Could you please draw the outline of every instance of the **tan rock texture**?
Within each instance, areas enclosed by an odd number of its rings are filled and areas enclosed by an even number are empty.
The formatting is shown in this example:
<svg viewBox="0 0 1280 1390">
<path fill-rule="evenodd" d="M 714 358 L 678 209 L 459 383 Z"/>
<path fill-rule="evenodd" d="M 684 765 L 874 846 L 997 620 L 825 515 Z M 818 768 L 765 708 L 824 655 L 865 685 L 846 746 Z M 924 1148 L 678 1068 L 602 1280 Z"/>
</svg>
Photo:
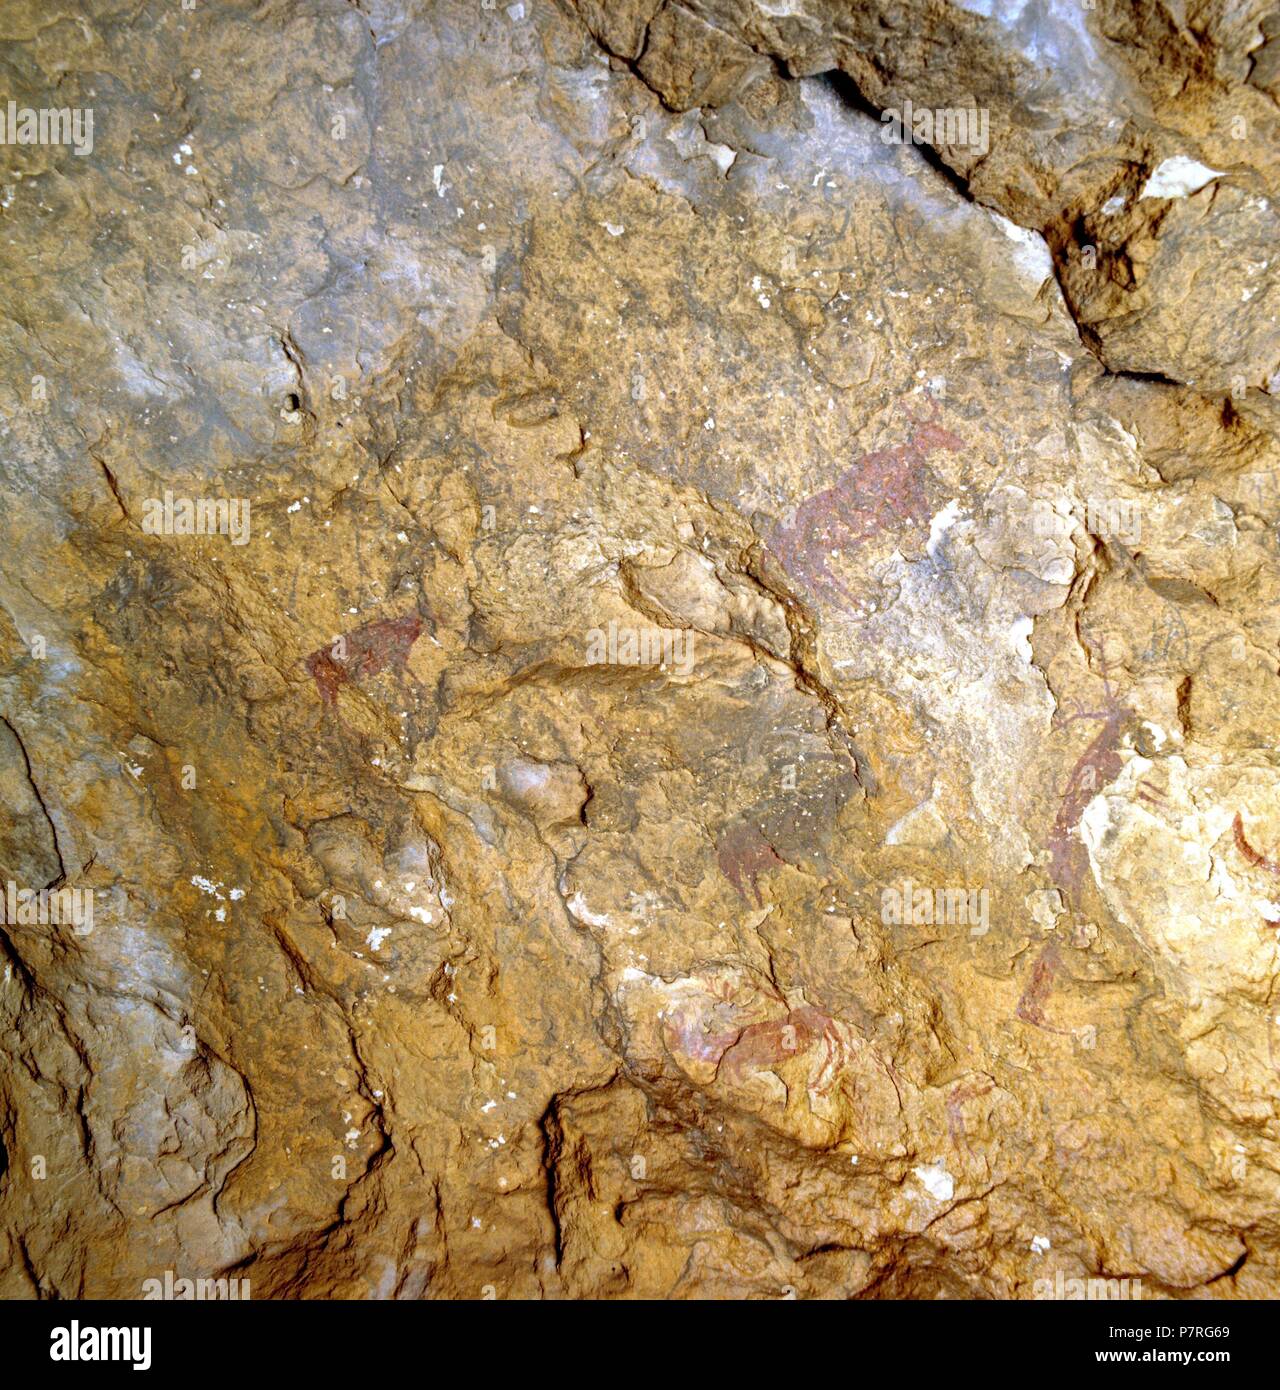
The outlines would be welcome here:
<svg viewBox="0 0 1280 1390">
<path fill-rule="evenodd" d="M 1143 1298 L 1254 1298 L 1280 1295 L 1280 24 L 1266 4 L 946 0 L 197 0 L 8 1 L 0 10 L 5 102 L 93 112 L 92 140 L 0 144 L 0 947 L 0 1297 L 144 1297 L 153 1279 L 241 1279 L 263 1298 L 1041 1298 L 1064 1279 L 1140 1280 Z"/>
</svg>

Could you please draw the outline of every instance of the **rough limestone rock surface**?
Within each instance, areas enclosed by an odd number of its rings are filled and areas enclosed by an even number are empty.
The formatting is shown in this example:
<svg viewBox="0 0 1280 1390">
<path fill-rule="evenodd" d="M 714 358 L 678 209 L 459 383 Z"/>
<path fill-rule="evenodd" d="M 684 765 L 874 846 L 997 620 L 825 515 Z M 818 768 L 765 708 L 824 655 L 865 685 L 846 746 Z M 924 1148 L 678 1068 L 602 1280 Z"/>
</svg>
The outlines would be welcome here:
<svg viewBox="0 0 1280 1390">
<path fill-rule="evenodd" d="M 9 0 L 0 9 L 4 101 L 81 112 L 80 139 L 25 140 L 7 109 L 0 181 L 0 1297 L 146 1297 L 164 1279 L 245 1281 L 258 1298 L 1040 1298 L 1076 1278 L 1139 1282 L 1146 1299 L 1276 1297 L 1280 1277 L 1280 21 L 1262 0 L 1165 5 L 1055 0 L 172 0 Z"/>
</svg>

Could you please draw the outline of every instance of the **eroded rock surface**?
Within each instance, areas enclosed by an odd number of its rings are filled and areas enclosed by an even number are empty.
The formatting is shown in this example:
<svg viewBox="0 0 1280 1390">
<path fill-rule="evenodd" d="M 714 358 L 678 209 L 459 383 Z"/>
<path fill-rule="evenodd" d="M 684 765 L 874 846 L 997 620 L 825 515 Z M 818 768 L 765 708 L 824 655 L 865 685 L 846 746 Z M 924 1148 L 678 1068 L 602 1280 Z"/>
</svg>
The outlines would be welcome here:
<svg viewBox="0 0 1280 1390">
<path fill-rule="evenodd" d="M 14 0 L 0 14 L 7 93 L 19 106 L 93 109 L 92 146 L 6 143 L 0 205 L 0 771 L 4 973 L 0 988 L 0 1295 L 143 1297 L 150 1279 L 247 1278 L 254 1297 L 1044 1297 L 1060 1277 L 1140 1280 L 1143 1297 L 1272 1297 L 1280 1290 L 1280 773 L 1279 28 L 1265 6 L 712 0 L 371 0 L 82 7 Z"/>
</svg>

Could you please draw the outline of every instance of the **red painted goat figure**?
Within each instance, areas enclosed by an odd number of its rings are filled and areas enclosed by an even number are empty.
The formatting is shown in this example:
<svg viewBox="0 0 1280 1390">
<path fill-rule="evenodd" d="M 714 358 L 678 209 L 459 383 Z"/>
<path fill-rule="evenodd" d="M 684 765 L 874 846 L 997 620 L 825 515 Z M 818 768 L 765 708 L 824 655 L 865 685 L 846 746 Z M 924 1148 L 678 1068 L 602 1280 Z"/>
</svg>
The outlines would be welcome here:
<svg viewBox="0 0 1280 1390">
<path fill-rule="evenodd" d="M 354 629 L 313 652 L 305 660 L 306 669 L 314 680 L 323 703 L 330 707 L 336 705 L 339 687 L 349 684 L 355 685 L 388 669 L 404 673 L 410 650 L 424 629 L 425 623 L 421 613 L 411 613 L 398 618 L 375 620 Z"/>
<path fill-rule="evenodd" d="M 831 567 L 832 554 L 853 554 L 871 538 L 909 523 L 922 526 L 931 516 L 924 482 L 928 457 L 941 448 L 956 453 L 967 447 L 966 442 L 931 419 L 910 417 L 914 426 L 905 444 L 860 456 L 831 486 L 802 500 L 788 519 L 774 526 L 767 539 L 767 550 L 791 578 L 799 582 L 814 597 L 842 608 L 856 601 L 844 581 Z"/>
</svg>

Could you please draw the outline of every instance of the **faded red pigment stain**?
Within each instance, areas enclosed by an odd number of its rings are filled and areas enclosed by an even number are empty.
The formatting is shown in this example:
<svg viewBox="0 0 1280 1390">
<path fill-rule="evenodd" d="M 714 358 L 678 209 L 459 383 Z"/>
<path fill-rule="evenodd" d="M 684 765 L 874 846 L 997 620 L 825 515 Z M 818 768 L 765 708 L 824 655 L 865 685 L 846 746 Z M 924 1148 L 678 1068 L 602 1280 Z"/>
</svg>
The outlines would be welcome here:
<svg viewBox="0 0 1280 1390">
<path fill-rule="evenodd" d="M 946 1106 L 947 1123 L 953 1146 L 959 1148 L 962 1142 L 966 1150 L 972 1151 L 968 1139 L 963 1117 L 963 1107 L 966 1102 L 990 1093 L 994 1088 L 994 1081 L 987 1077 L 985 1084 L 981 1085 L 975 1082 L 967 1086 L 957 1087 L 947 1099 Z"/>
<path fill-rule="evenodd" d="M 1018 1003 L 1016 1013 L 1020 1020 L 1049 1032 L 1068 1035 L 1072 1030 L 1052 1026 L 1046 1021 L 1044 1010 L 1052 991 L 1061 963 L 1056 946 L 1051 942 L 1044 947 L 1032 968 L 1030 980 Z"/>
<path fill-rule="evenodd" d="M 909 416 L 915 426 L 905 444 L 861 456 L 829 487 L 803 500 L 788 520 L 775 526 L 767 536 L 766 548 L 789 576 L 803 584 L 814 596 L 838 606 L 855 601 L 845 584 L 830 568 L 831 551 L 853 552 L 871 538 L 907 523 L 924 524 L 931 515 L 924 484 L 925 465 L 930 455 L 940 449 L 958 453 L 968 446 L 965 441 L 932 420 L 918 420 Z"/>
<path fill-rule="evenodd" d="M 727 878 L 744 901 L 748 901 L 745 885 L 749 884 L 757 906 L 763 905 L 757 879 L 761 873 L 786 864 L 756 825 L 744 819 L 733 823 L 724 831 L 717 842 L 717 863 L 722 874 Z"/>
<path fill-rule="evenodd" d="M 403 670 L 413 644 L 423 631 L 423 618 L 415 613 L 398 618 L 377 620 L 365 624 L 342 636 L 346 651 L 345 659 L 334 656 L 337 640 L 318 649 L 305 659 L 306 668 L 314 681 L 325 706 L 336 706 L 338 689 L 345 684 L 356 684 L 387 669 Z"/>
<path fill-rule="evenodd" d="M 1253 849 L 1246 839 L 1241 814 L 1236 812 L 1233 823 L 1233 830 L 1236 847 L 1250 864 L 1263 869 L 1273 874 L 1280 875 L 1280 864 L 1264 856 Z M 1268 923 L 1273 926 L 1280 924 Z"/>
<path fill-rule="evenodd" d="M 1103 726 L 1075 762 L 1049 836 L 1051 877 L 1069 896 L 1078 894 L 1088 870 L 1088 854 L 1076 831 L 1085 807 L 1101 789 L 1113 781 L 1122 770 L 1121 741 L 1125 726 L 1133 716 L 1133 710 L 1116 697 L 1104 673 L 1104 698 L 1102 710 L 1080 711 L 1057 722 L 1064 724 L 1080 719 L 1099 719 Z M 1044 1011 L 1061 965 L 1056 946 L 1050 942 L 1040 953 L 1032 968 L 1030 980 L 1018 1003 L 1016 1012 L 1018 1019 L 1050 1032 L 1065 1033 L 1072 1031 L 1051 1026 L 1045 1020 Z"/>
<path fill-rule="evenodd" d="M 1233 834 L 1236 847 L 1250 865 L 1275 875 L 1280 875 L 1280 862 L 1268 858 L 1257 851 L 1250 845 L 1245 835 L 1241 814 L 1236 812 L 1233 822 Z M 1260 918 L 1262 925 L 1271 930 L 1280 929 L 1280 921 L 1274 921 L 1264 915 Z"/>
<path fill-rule="evenodd" d="M 1114 698 L 1109 682 L 1104 680 L 1105 698 L 1103 710 L 1081 711 L 1060 722 L 1069 723 L 1077 719 L 1100 719 L 1103 726 L 1074 764 L 1049 837 L 1052 879 L 1062 888 L 1076 893 L 1087 866 L 1087 855 L 1075 832 L 1085 808 L 1097 792 L 1114 780 L 1123 768 L 1120 746 L 1125 725 L 1133 716 L 1133 709 Z"/>
</svg>

